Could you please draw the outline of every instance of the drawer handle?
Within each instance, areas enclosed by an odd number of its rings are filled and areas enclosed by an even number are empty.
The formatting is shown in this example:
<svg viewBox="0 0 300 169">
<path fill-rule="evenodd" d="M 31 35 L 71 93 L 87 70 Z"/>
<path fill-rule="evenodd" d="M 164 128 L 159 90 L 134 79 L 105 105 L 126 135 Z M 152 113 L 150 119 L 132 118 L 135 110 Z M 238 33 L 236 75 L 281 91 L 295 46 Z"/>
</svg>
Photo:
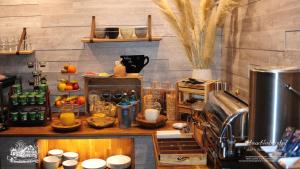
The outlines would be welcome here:
<svg viewBox="0 0 300 169">
<path fill-rule="evenodd" d="M 177 158 L 178 161 L 184 161 L 188 159 L 189 159 L 189 157 L 185 157 L 179 156 Z"/>
</svg>

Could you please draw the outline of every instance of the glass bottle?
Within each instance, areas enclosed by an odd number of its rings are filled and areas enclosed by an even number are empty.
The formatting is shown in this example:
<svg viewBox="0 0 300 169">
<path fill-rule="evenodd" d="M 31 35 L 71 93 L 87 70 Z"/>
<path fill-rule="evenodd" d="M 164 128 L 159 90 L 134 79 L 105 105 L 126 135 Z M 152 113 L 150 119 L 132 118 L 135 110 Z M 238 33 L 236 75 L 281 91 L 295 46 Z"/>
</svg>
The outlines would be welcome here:
<svg viewBox="0 0 300 169">
<path fill-rule="evenodd" d="M 115 61 L 114 72 L 114 76 L 117 77 L 126 77 L 126 69 L 124 65 L 119 61 Z"/>
</svg>

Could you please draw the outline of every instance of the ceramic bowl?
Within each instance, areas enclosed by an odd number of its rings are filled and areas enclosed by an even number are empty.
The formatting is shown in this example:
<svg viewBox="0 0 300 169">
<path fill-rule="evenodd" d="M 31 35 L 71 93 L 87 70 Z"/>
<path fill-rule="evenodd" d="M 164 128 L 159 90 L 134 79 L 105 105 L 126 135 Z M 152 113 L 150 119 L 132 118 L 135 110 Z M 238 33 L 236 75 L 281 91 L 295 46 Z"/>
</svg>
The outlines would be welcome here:
<svg viewBox="0 0 300 169">
<path fill-rule="evenodd" d="M 68 160 L 74 160 L 78 161 L 79 155 L 78 153 L 74 152 L 66 152 L 64 153 L 63 154 L 63 161 Z"/>
<path fill-rule="evenodd" d="M 57 169 L 60 163 L 60 161 L 59 157 L 55 156 L 47 156 L 43 158 L 43 163 L 44 169 Z"/>
<path fill-rule="evenodd" d="M 137 38 L 146 38 L 147 36 L 147 27 L 136 27 L 135 30 L 135 34 Z"/>
<path fill-rule="evenodd" d="M 63 152 L 64 154 L 63 150 L 59 149 L 51 149 L 53 150 L 49 150 L 48 153 L 49 156 L 54 156 L 58 157 L 60 161 L 59 164 L 61 164 L 62 160 Z"/>
<path fill-rule="evenodd" d="M 145 119 L 148 121 L 156 121 L 159 116 L 159 111 L 156 109 L 146 109 L 144 115 L 145 115 Z"/>
<path fill-rule="evenodd" d="M 112 169 L 124 169 L 128 168 L 131 164 L 131 158 L 127 156 L 123 155 L 114 155 L 116 156 L 112 156 L 108 158 L 107 157 L 106 163 L 107 161 L 107 167 L 111 168 Z"/>
<path fill-rule="evenodd" d="M 76 169 L 76 168 L 78 164 L 79 163 L 75 160 L 67 160 L 62 163 L 64 169 Z"/>
<path fill-rule="evenodd" d="M 121 35 L 123 38 L 124 39 L 131 39 L 133 37 L 134 29 L 132 28 L 121 28 L 120 31 Z"/>
<path fill-rule="evenodd" d="M 107 29 L 103 28 L 96 28 L 95 30 L 95 34 L 96 38 L 104 39 L 106 36 L 106 32 L 105 34 L 106 31 L 105 30 Z"/>
<path fill-rule="evenodd" d="M 113 27 L 115 28 L 107 28 L 105 29 L 106 35 L 107 35 L 109 39 L 117 39 L 119 35 L 119 28 L 117 28 Z"/>
<path fill-rule="evenodd" d="M 86 160 L 81 163 L 83 164 L 81 164 L 83 169 L 102 169 L 106 168 L 106 161 L 105 161 L 101 159 L 88 159 L 90 160 Z"/>
</svg>

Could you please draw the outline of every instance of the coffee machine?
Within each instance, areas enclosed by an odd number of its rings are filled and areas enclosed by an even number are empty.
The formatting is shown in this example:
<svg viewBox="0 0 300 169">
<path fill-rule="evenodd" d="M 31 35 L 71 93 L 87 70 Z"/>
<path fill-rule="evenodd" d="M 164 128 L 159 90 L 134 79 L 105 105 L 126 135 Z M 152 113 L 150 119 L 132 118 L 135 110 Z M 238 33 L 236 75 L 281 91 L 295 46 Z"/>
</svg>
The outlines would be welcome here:
<svg viewBox="0 0 300 169">
<path fill-rule="evenodd" d="M 249 140 L 256 142 L 262 142 L 268 143 L 274 145 L 280 142 L 281 137 L 286 127 L 291 126 L 296 128 L 300 128 L 300 91 L 300 68 L 278 67 L 271 67 L 269 68 L 255 68 L 250 71 L 250 97 L 249 102 L 250 106 L 249 127 Z"/>
</svg>

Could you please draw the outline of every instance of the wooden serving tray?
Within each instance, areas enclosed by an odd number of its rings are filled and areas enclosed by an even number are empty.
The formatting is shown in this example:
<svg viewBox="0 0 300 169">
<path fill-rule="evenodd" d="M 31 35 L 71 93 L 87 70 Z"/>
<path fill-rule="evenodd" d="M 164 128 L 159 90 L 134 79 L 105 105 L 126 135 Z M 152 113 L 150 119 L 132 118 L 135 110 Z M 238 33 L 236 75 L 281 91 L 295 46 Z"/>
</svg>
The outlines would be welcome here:
<svg viewBox="0 0 300 169">
<path fill-rule="evenodd" d="M 78 130 L 81 126 L 81 121 L 80 119 L 76 119 L 75 122 L 75 124 L 71 126 L 65 126 L 60 122 L 62 121 L 57 120 L 59 121 L 53 121 L 51 125 L 54 131 L 59 132 L 70 132 Z"/>
<path fill-rule="evenodd" d="M 206 165 L 207 161 L 207 155 L 204 151 L 199 145 L 194 138 L 178 138 L 174 139 L 156 139 L 156 145 L 158 157 L 160 164 L 165 165 Z"/>
<path fill-rule="evenodd" d="M 167 118 L 166 116 L 162 115 L 160 115 L 156 121 L 152 122 L 145 120 L 146 119 L 142 116 L 137 116 L 136 120 L 137 122 L 139 127 L 143 128 L 152 129 L 162 127 L 166 124 Z"/>
</svg>

